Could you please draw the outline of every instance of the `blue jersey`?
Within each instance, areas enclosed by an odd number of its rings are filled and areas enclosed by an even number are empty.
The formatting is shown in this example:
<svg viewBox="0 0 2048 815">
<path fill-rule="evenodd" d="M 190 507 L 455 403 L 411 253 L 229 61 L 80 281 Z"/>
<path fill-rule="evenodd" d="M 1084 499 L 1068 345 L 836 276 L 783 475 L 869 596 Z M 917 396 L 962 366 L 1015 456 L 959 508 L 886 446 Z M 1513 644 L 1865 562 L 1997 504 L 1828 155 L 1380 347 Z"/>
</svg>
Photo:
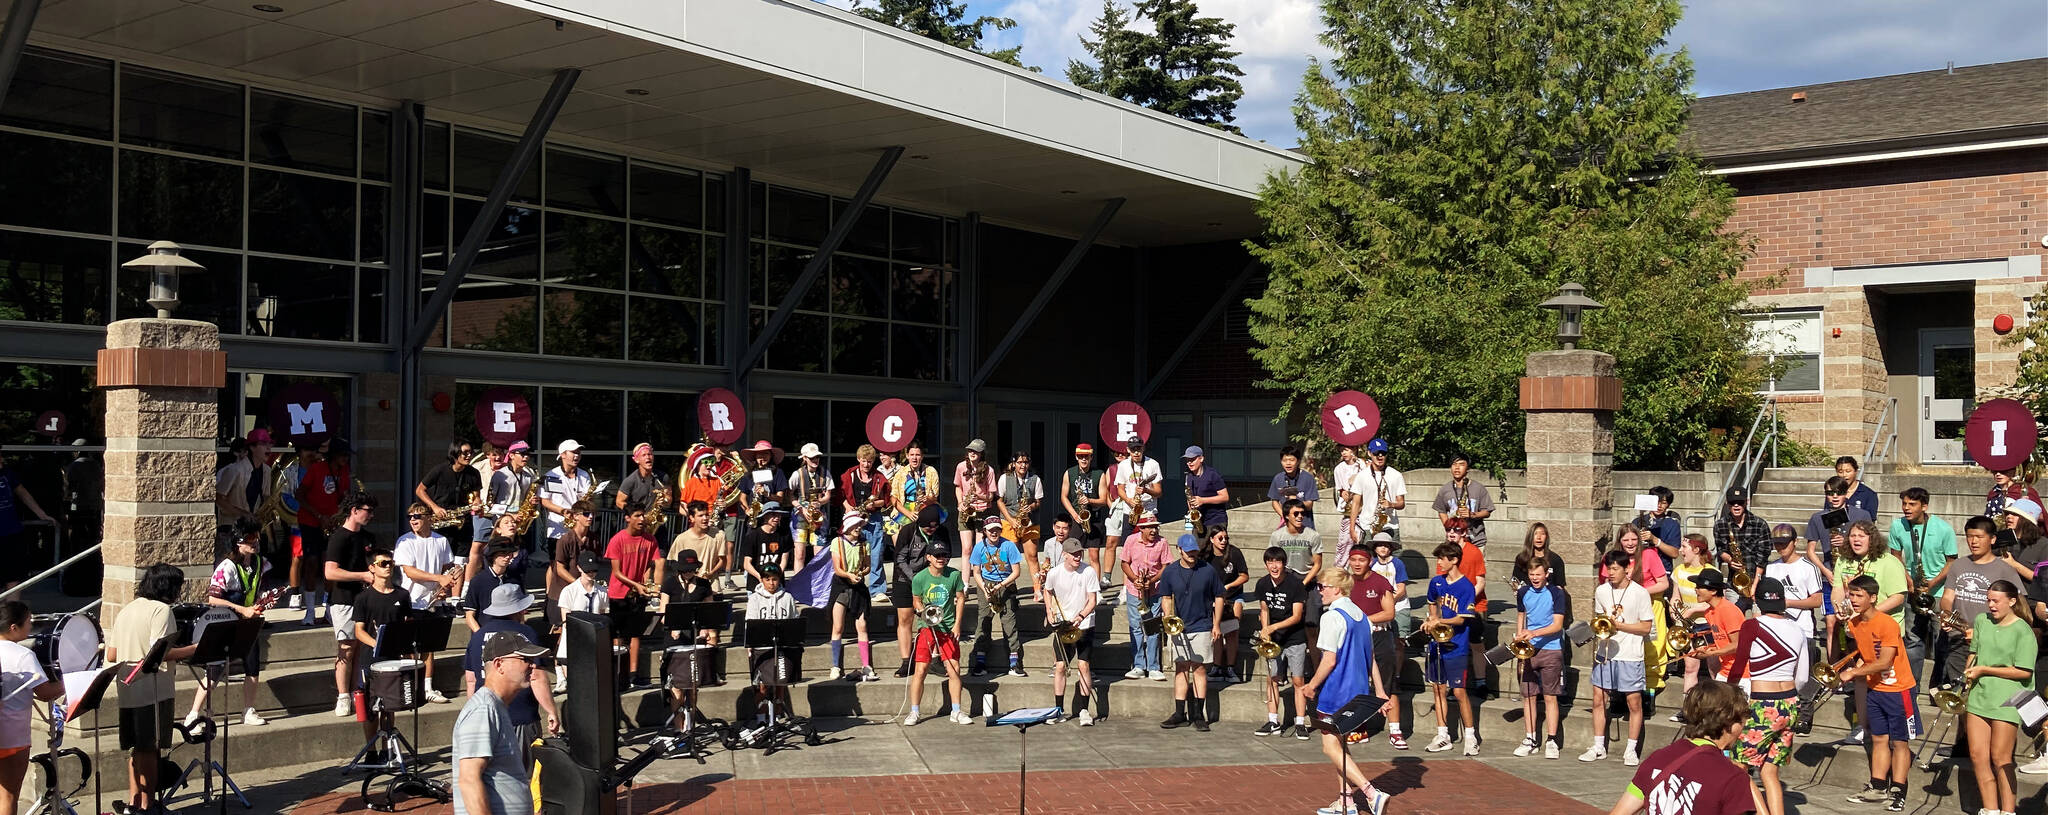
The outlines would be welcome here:
<svg viewBox="0 0 2048 815">
<path fill-rule="evenodd" d="M 1463 656 L 1469 654 L 1469 641 L 1472 621 L 1476 618 L 1475 604 L 1475 589 L 1470 580 L 1461 576 L 1454 581 L 1440 574 L 1431 579 L 1426 597 L 1428 602 L 1437 606 L 1440 618 L 1465 617 L 1467 621 L 1465 625 L 1454 628 L 1453 638 L 1447 643 L 1440 646 L 1439 656 L 1449 658 Z"/>
<path fill-rule="evenodd" d="M 1563 609 L 1568 607 L 1568 602 L 1561 588 L 1547 584 L 1541 589 L 1526 586 L 1519 592 L 1518 603 L 1526 619 L 1526 629 L 1535 630 L 1552 625 Z M 1559 633 L 1533 636 L 1530 641 L 1540 650 L 1561 650 L 1561 637 Z"/>
</svg>

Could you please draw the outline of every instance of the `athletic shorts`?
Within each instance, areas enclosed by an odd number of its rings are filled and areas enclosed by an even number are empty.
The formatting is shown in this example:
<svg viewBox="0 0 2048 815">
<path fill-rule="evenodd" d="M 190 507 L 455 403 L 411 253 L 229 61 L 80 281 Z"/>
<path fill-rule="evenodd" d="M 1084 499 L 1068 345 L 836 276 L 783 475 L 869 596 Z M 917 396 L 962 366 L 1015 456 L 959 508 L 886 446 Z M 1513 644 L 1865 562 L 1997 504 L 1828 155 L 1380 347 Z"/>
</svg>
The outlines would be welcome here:
<svg viewBox="0 0 2048 815">
<path fill-rule="evenodd" d="M 894 608 L 899 611 L 909 610 L 913 609 L 912 600 L 912 589 L 910 581 L 906 578 L 892 581 L 887 588 L 887 597 Z"/>
<path fill-rule="evenodd" d="M 354 609 L 352 605 L 329 604 L 327 608 L 329 620 L 334 637 L 337 642 L 356 642 L 354 621 L 353 617 Z"/>
<path fill-rule="evenodd" d="M 1072 524 L 1072 537 L 1081 541 L 1085 549 L 1099 549 L 1104 548 L 1106 541 L 1106 535 L 1105 522 L 1098 520 L 1090 524 L 1091 528 L 1088 532 L 1081 530 L 1078 524 Z M 1102 514 L 1098 513 L 1096 517 L 1100 518 Z"/>
<path fill-rule="evenodd" d="M 297 528 L 293 528 L 289 533 L 290 541 L 290 555 L 294 558 L 303 558 L 304 554 L 304 539 L 303 535 Z"/>
<path fill-rule="evenodd" d="M 1399 678 L 1395 649 L 1396 636 L 1391 628 L 1374 630 L 1371 644 L 1374 662 L 1379 669 L 1382 681 L 1387 688 L 1394 687 Z"/>
<path fill-rule="evenodd" d="M 1120 511 L 1111 513 L 1103 527 L 1107 537 L 1124 537 L 1134 531 L 1127 512 Z"/>
<path fill-rule="evenodd" d="M 120 708 L 118 730 L 119 750 L 166 750 L 172 747 L 172 729 L 174 700 L 163 700 L 150 705 Z"/>
<path fill-rule="evenodd" d="M 612 637 L 614 641 L 624 641 L 644 637 L 655 622 L 653 614 L 648 610 L 645 598 L 629 598 L 612 601 L 608 615 L 612 624 Z"/>
<path fill-rule="evenodd" d="M 1004 536 L 1017 545 L 1020 550 L 1028 544 L 1034 545 L 1041 541 L 1041 533 L 1038 525 L 1023 526 L 1010 522 L 1005 522 L 1002 526 Z"/>
<path fill-rule="evenodd" d="M 1306 643 L 1296 643 L 1284 647 L 1279 655 L 1267 661 L 1268 674 L 1277 682 L 1291 677 L 1304 682 L 1309 678 L 1305 673 Z"/>
<path fill-rule="evenodd" d="M 1789 726 L 1796 715 L 1799 698 L 1796 690 L 1774 692 L 1762 692 L 1752 695 L 1750 702 L 1750 715 L 1742 734 L 1733 746 L 1733 757 L 1737 763 L 1751 767 L 1760 767 L 1767 763 L 1783 767 L 1787 764 L 1792 753 L 1794 735 Z"/>
<path fill-rule="evenodd" d="M 1644 691 L 1646 678 L 1644 662 L 1638 661 L 1602 660 L 1596 659 L 1592 674 L 1592 682 L 1595 687 L 1611 692 L 1628 693 L 1637 693 Z"/>
<path fill-rule="evenodd" d="M 1564 655 L 1562 649 L 1538 650 L 1530 659 L 1521 661 L 1520 674 L 1521 693 L 1525 696 L 1561 696 L 1563 688 Z"/>
<path fill-rule="evenodd" d="M 1063 663 L 1091 662 L 1094 643 L 1093 629 L 1083 629 L 1083 636 L 1072 645 L 1059 644 L 1055 637 L 1054 644 L 1055 661 Z"/>
<path fill-rule="evenodd" d="M 232 661 L 235 666 L 240 666 L 242 674 L 250 678 L 259 677 L 263 664 L 263 651 L 266 638 L 259 637 L 251 646 L 247 653 L 241 657 Z M 203 669 L 209 682 L 220 682 L 224 676 L 230 675 L 230 661 L 224 661 L 207 664 Z"/>
<path fill-rule="evenodd" d="M 1912 688 L 1901 691 L 1880 691 L 1873 689 L 1866 693 L 1865 711 L 1868 733 L 1872 737 L 1883 736 L 1902 741 L 1909 741 L 1920 736 L 1922 732 Z"/>
<path fill-rule="evenodd" d="M 849 615 L 866 615 L 871 604 L 871 594 L 865 583 L 855 583 L 834 577 L 831 604 L 845 606 Z"/>
<path fill-rule="evenodd" d="M 949 633 L 941 634 L 930 627 L 918 628 L 914 639 L 912 660 L 916 663 L 927 663 L 931 661 L 934 648 L 940 659 L 946 662 L 958 662 L 960 653 L 958 639 Z"/>
<path fill-rule="evenodd" d="M 1453 689 L 1459 689 L 1467 687 L 1469 653 L 1439 658 L 1425 658 L 1425 679 L 1427 683 L 1443 685 Z"/>
<path fill-rule="evenodd" d="M 1213 632 L 1186 632 L 1182 636 L 1167 638 L 1173 663 L 1187 663 L 1208 664 L 1213 662 Z"/>
</svg>

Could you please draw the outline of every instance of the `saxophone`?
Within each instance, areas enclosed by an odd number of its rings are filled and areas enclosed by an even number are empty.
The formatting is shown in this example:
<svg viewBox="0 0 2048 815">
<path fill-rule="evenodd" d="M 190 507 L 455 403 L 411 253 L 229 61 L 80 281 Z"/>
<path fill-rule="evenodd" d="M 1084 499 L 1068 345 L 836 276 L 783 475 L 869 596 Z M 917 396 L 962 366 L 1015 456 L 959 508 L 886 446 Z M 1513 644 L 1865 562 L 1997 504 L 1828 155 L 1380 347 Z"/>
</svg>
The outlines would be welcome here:
<svg viewBox="0 0 2048 815">
<path fill-rule="evenodd" d="M 451 583 L 443 583 L 438 585 L 428 601 L 426 608 L 430 609 L 444 601 L 451 596 L 455 586 L 460 583 L 459 579 Z M 462 563 L 452 563 L 440 574 L 445 578 L 459 578 L 465 573 L 466 565 Z"/>
<path fill-rule="evenodd" d="M 431 527 L 437 529 L 453 528 L 466 521 L 468 515 L 482 508 L 480 493 L 473 491 L 468 495 L 468 502 L 464 506 L 444 508 L 442 512 L 433 514 L 429 520 Z"/>
<path fill-rule="evenodd" d="M 255 513 L 259 526 L 265 529 L 269 529 L 277 525 L 286 518 L 287 509 L 284 505 L 284 491 L 287 484 L 288 472 L 296 467 L 296 456 L 280 459 L 275 467 L 272 479 L 271 489 Z"/>
<path fill-rule="evenodd" d="M 808 465 L 799 471 L 799 496 L 797 502 L 797 521 L 808 535 L 815 537 L 823 527 L 824 517 L 822 501 L 818 500 L 819 488 L 814 485 L 814 478 Z"/>
<path fill-rule="evenodd" d="M 646 514 L 646 529 L 650 535 L 660 529 L 668 519 L 667 509 L 673 504 L 675 494 L 668 486 L 661 484 L 657 481 L 657 485 L 652 490 L 649 509 Z"/>
<path fill-rule="evenodd" d="M 532 523 L 539 513 L 539 505 L 537 499 L 537 492 L 541 479 L 539 474 L 535 474 L 532 480 L 518 501 L 517 507 L 514 512 L 516 537 L 523 537 L 528 531 Z"/>
<path fill-rule="evenodd" d="M 1080 480 L 1075 486 L 1075 496 L 1076 520 L 1084 535 L 1092 534 L 1092 510 L 1088 501 L 1090 497 L 1087 480 Z M 1081 474 L 1084 479 L 1087 474 Z"/>
<path fill-rule="evenodd" d="M 1386 505 L 1387 491 L 1385 476 L 1381 473 L 1375 477 L 1377 495 L 1375 504 L 1376 510 L 1370 530 L 1370 535 L 1375 536 L 1385 529 L 1390 520 L 1390 512 Z"/>
</svg>

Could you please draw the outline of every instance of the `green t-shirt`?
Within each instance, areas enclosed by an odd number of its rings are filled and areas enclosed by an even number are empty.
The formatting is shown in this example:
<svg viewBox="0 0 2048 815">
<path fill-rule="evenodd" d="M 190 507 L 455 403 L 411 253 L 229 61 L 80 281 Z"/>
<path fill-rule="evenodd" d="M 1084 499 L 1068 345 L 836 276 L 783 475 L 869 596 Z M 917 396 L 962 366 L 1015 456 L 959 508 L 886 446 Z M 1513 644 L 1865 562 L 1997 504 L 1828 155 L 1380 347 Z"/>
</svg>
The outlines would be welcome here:
<svg viewBox="0 0 2048 815">
<path fill-rule="evenodd" d="M 1902 559 L 1909 548 L 1918 556 L 1922 577 L 1932 579 L 1959 554 L 1956 535 L 1952 527 L 1941 518 L 1930 515 L 1926 523 L 1921 525 L 1909 524 L 1904 517 L 1896 519 L 1891 525 L 1887 540 Z M 1939 598 L 1947 587 L 1945 583 L 1932 589 L 1932 597 Z M 1912 546 L 1917 534 L 1918 547 Z"/>
<path fill-rule="evenodd" d="M 1842 560 L 1835 572 L 1836 586 L 1842 590 L 1843 596 L 1837 598 L 1836 606 L 1838 613 L 1846 615 L 1850 613 L 1844 602 L 1847 584 L 1856 577 L 1867 573 L 1879 584 L 1879 596 L 1875 599 L 1880 603 L 1888 597 L 1907 591 L 1908 586 L 1904 563 L 1898 558 L 1888 554 L 1874 559 L 1866 566 L 1865 562 L 1853 558 Z M 1906 631 L 1905 614 L 1910 604 L 1901 601 L 1899 606 L 1888 613 L 1900 627 L 1901 631 Z"/>
<path fill-rule="evenodd" d="M 959 570 L 946 568 L 941 575 L 934 575 L 929 567 L 916 573 L 912 580 L 912 592 L 926 606 L 940 606 L 944 613 L 938 628 L 949 631 L 954 627 L 956 619 L 956 608 L 954 598 L 964 593 L 964 581 Z M 930 628 L 920 614 L 917 618 L 917 628 Z"/>
<path fill-rule="evenodd" d="M 1972 624 L 1971 652 L 1979 666 L 2032 668 L 2036 658 L 2036 635 L 2024 621 L 2010 620 L 2004 625 L 1994 623 L 1988 614 L 1980 614 Z M 1988 719 L 2021 724 L 2016 709 L 2004 706 L 2004 702 L 2021 689 L 2030 687 L 2032 682 L 1982 675 L 1968 696 L 1966 706 L 1968 712 Z"/>
</svg>

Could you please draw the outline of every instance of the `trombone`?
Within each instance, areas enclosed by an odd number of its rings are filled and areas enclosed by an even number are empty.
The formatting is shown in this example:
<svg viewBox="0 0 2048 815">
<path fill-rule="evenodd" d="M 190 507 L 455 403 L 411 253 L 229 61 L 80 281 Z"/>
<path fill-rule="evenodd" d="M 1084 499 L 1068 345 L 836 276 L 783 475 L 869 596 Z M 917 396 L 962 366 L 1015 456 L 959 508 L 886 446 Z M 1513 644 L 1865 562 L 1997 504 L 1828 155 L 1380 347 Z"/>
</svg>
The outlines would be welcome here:
<svg viewBox="0 0 2048 815">
<path fill-rule="evenodd" d="M 1851 661 L 1859 659 L 1859 654 L 1851 653 L 1834 663 L 1820 662 L 1811 672 L 1811 679 L 1820 687 L 1812 696 L 1797 703 L 1793 722 L 1789 727 L 1795 734 L 1806 735 L 1811 733 L 1814 712 L 1830 698 L 1841 690 L 1844 684 L 1839 674 Z"/>
<path fill-rule="evenodd" d="M 1260 659 L 1270 660 L 1278 658 L 1281 654 L 1283 649 L 1278 643 L 1264 637 L 1255 636 L 1252 640 L 1252 648 Z"/>
<path fill-rule="evenodd" d="M 1920 748 L 1914 751 L 1913 763 L 1930 770 L 1937 760 L 1936 755 L 1929 755 L 1922 764 L 1920 752 L 1929 742 L 1944 743 L 1955 725 L 1955 721 L 1966 711 L 1968 696 L 1978 681 L 1973 678 L 1964 681 L 1959 689 L 1954 678 L 1930 693 L 1930 700 L 1940 713 L 1948 714 L 1949 718 L 1939 736 L 1929 734 L 1923 738 Z M 1976 654 L 1971 654 L 1965 665 L 1965 673 L 1969 667 L 1976 664 Z"/>
</svg>

